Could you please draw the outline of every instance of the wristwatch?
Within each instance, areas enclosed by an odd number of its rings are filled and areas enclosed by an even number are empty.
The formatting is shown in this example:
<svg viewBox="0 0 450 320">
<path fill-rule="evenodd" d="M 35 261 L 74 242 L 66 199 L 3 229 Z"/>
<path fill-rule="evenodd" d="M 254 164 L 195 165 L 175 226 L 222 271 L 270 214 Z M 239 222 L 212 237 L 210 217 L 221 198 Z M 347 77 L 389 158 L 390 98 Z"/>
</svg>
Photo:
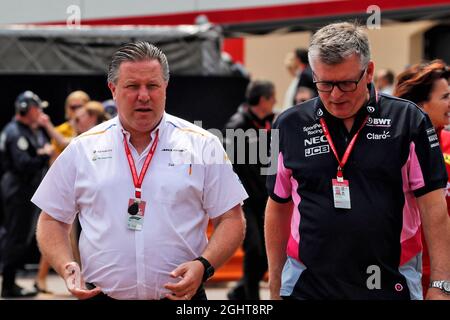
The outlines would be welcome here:
<svg viewBox="0 0 450 320">
<path fill-rule="evenodd" d="M 210 264 L 208 260 L 201 256 L 198 257 L 194 259 L 194 261 L 197 260 L 201 262 L 203 264 L 204 268 L 204 272 L 202 282 L 204 282 L 214 275 L 215 270 L 213 266 Z"/>
<path fill-rule="evenodd" d="M 430 284 L 430 288 L 437 288 L 439 289 L 446 294 L 450 294 L 450 281 L 444 280 L 441 280 L 437 281 L 431 281 Z"/>
</svg>

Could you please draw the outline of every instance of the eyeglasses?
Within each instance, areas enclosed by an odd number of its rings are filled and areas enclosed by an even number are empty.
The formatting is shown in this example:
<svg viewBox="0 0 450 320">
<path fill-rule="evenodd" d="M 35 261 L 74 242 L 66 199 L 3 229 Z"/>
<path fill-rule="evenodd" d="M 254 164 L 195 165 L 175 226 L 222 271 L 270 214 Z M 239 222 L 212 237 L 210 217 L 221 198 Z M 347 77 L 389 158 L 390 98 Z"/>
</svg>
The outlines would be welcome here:
<svg viewBox="0 0 450 320">
<path fill-rule="evenodd" d="M 366 70 L 365 68 L 361 73 L 361 74 L 358 80 L 354 81 L 346 80 L 348 81 L 314 81 L 314 85 L 315 84 L 318 91 L 323 92 L 332 92 L 332 91 L 336 85 L 342 92 L 352 92 L 356 90 L 358 84 L 361 80 Z M 315 78 L 315 73 L 314 76 Z"/>
</svg>

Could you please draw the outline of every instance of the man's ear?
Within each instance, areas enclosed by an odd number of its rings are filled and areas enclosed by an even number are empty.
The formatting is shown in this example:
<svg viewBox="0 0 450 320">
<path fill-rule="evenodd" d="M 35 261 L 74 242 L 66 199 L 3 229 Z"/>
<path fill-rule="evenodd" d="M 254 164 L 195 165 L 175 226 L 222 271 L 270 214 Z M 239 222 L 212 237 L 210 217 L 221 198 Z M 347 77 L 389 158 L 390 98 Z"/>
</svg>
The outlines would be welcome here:
<svg viewBox="0 0 450 320">
<path fill-rule="evenodd" d="M 112 96 L 112 97 L 115 101 L 115 97 L 116 85 L 111 82 L 108 82 L 108 86 L 111 92 Z"/>
<path fill-rule="evenodd" d="M 374 63 L 373 61 L 369 61 L 367 68 L 367 83 L 371 83 L 373 81 L 374 73 Z"/>
</svg>

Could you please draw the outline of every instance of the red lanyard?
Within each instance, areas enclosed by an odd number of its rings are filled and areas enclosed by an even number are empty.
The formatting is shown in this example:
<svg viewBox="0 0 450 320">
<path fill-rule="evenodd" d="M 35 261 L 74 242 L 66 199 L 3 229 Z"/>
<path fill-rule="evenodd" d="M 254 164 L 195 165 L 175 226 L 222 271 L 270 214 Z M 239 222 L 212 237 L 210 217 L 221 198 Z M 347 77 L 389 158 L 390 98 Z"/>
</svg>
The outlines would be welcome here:
<svg viewBox="0 0 450 320">
<path fill-rule="evenodd" d="M 324 119 L 325 118 L 320 118 L 320 122 L 324 133 L 333 152 L 339 164 L 338 166 L 337 173 L 337 177 L 339 178 L 343 178 L 343 174 L 342 171 L 349 157 L 354 146 L 356 140 L 360 132 L 365 125 L 367 121 L 369 116 L 366 116 L 361 126 L 355 134 L 347 147 L 347 148 L 343 156 L 342 160 L 340 160 L 336 149 L 333 142 L 326 123 Z"/>
<path fill-rule="evenodd" d="M 128 162 L 131 170 L 132 175 L 135 188 L 135 197 L 140 200 L 141 196 L 141 188 L 143 180 L 152 159 L 156 149 L 158 142 L 159 128 L 156 132 L 154 140 L 152 144 L 149 152 L 146 157 L 145 161 L 140 174 L 138 178 L 134 160 L 132 156 L 128 145 L 126 137 L 124 133 L 124 144 Z"/>
</svg>

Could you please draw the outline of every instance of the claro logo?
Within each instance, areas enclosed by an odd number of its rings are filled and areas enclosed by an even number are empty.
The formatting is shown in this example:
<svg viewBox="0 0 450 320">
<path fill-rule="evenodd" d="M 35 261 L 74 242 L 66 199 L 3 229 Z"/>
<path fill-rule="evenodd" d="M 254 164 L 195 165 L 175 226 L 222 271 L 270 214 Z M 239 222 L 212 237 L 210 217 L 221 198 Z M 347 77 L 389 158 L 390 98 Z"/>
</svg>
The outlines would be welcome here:
<svg viewBox="0 0 450 320">
<path fill-rule="evenodd" d="M 384 140 L 390 138 L 390 132 L 388 131 L 383 131 L 383 133 L 382 134 L 368 133 L 367 134 L 367 139 L 370 140 Z"/>
</svg>

